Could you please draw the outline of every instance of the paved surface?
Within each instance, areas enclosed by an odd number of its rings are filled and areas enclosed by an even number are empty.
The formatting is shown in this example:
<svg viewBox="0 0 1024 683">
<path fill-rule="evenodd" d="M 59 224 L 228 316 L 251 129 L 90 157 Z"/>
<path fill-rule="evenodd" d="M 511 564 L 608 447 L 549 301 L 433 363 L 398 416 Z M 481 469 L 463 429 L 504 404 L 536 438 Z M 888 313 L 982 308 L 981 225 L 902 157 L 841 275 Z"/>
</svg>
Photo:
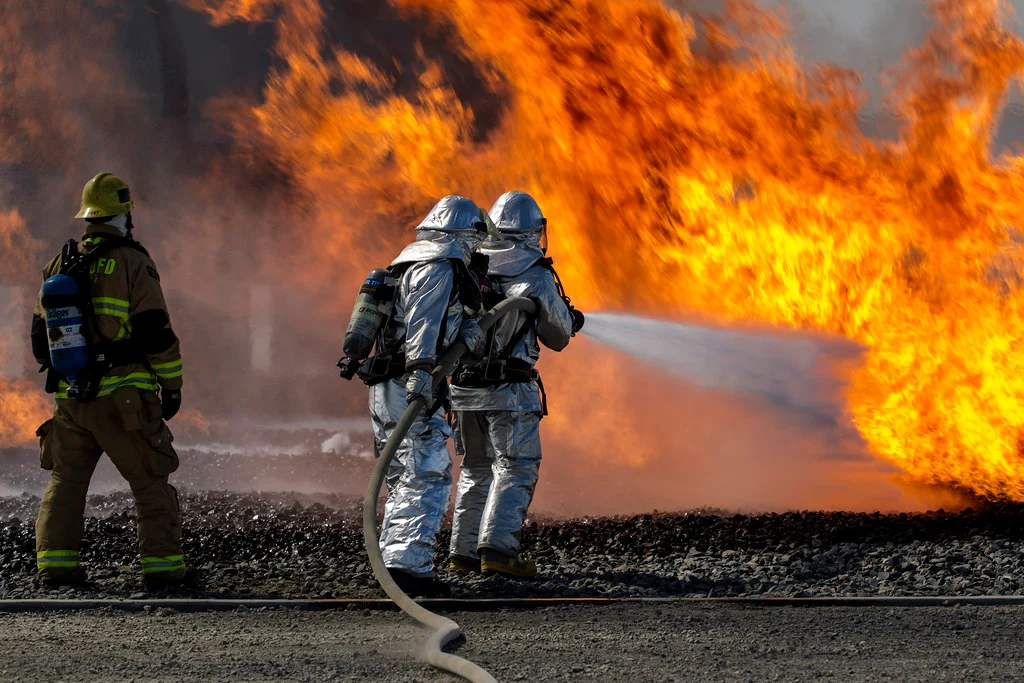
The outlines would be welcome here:
<svg viewBox="0 0 1024 683">
<path fill-rule="evenodd" d="M 619 681 L 806 680 L 810 679 L 931 681 L 1024 679 L 1024 656 L 1020 647 L 1024 608 L 987 607 L 869 608 L 768 608 L 714 604 L 687 604 L 549 608 L 485 613 L 451 613 L 469 637 L 457 652 L 490 669 L 500 681 Z M 318 612 L 279 610 L 186 614 L 159 608 L 148 613 L 98 612 L 0 615 L 0 680 L 123 680 L 354 680 L 437 681 L 454 679 L 426 668 L 414 660 L 423 633 L 401 614 L 361 610 Z"/>
</svg>

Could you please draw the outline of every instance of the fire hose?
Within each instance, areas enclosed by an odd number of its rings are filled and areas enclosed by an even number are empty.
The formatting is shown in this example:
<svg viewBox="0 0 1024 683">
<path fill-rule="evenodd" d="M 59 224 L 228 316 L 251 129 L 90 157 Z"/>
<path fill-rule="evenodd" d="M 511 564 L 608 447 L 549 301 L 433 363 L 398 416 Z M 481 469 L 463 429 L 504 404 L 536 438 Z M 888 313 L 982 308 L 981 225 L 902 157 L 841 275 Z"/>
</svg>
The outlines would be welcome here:
<svg viewBox="0 0 1024 683">
<path fill-rule="evenodd" d="M 376 463 L 364 500 L 363 513 L 363 530 L 365 546 L 374 576 L 389 598 L 405 613 L 431 631 L 420 656 L 425 663 L 476 683 L 496 683 L 496 679 L 483 668 L 465 659 L 443 651 L 444 647 L 462 635 L 459 625 L 454 621 L 430 611 L 416 602 L 401 590 L 391 577 L 382 559 L 377 532 L 376 514 L 379 492 L 390 464 L 399 446 L 412 426 L 426 408 L 426 399 L 418 398 L 411 402 L 388 440 Z M 536 304 L 528 298 L 517 297 L 502 301 L 477 321 L 484 332 L 503 316 L 513 311 L 536 312 Z M 463 341 L 459 339 L 441 358 L 432 373 L 433 386 L 451 374 L 467 349 Z"/>
</svg>

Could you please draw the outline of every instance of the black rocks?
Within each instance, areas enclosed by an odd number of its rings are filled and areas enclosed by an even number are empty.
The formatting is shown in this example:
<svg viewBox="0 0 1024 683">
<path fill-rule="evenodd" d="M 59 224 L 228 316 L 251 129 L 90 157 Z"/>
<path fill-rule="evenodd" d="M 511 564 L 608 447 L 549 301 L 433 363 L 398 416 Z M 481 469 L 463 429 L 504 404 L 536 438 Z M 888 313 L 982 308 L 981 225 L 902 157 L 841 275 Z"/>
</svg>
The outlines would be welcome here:
<svg viewBox="0 0 1024 683">
<path fill-rule="evenodd" d="M 801 512 L 746 516 L 704 512 L 563 520 L 534 520 L 525 528 L 523 552 L 538 559 L 540 579 L 528 583 L 504 578 L 457 575 L 447 571 L 447 525 L 439 536 L 439 575 L 452 583 L 456 597 L 604 596 L 613 597 L 663 596 L 1010 595 L 1024 594 L 1024 506 L 992 504 L 955 513 L 900 515 Z M 187 561 L 202 571 L 206 595 L 217 597 L 382 597 L 364 554 L 361 527 L 361 501 L 355 496 L 181 491 Z M 26 495 L 0 498 L 0 598 L 133 596 L 141 588 L 131 495 L 122 492 L 90 497 L 83 552 L 94 586 L 87 591 L 56 593 L 34 588 L 34 518 L 39 498 Z"/>
</svg>

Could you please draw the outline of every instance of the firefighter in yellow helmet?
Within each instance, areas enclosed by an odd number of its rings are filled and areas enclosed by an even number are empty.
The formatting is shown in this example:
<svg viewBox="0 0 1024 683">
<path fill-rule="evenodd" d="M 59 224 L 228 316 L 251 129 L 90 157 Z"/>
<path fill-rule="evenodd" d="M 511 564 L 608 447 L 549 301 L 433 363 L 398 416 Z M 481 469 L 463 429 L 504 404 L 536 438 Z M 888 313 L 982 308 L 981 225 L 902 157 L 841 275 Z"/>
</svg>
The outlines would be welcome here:
<svg viewBox="0 0 1024 683">
<path fill-rule="evenodd" d="M 94 469 L 105 452 L 129 485 L 136 501 L 142 573 L 147 589 L 197 584 L 196 572 L 185 565 L 180 542 L 181 526 L 177 493 L 167 480 L 180 464 L 166 422 L 176 414 L 181 404 L 182 366 L 178 339 L 172 330 L 156 266 L 145 249 L 132 238 L 132 202 L 128 186 L 114 174 L 100 173 L 85 185 L 77 218 L 86 220 L 84 237 L 77 243 L 72 239 L 43 269 L 43 280 L 62 273 L 76 282 L 77 295 L 39 294 L 32 322 L 32 354 L 48 370 L 46 390 L 56 396 L 55 416 L 39 427 L 41 466 L 53 472 L 36 521 L 37 568 L 40 581 L 45 586 L 84 584 L 86 578 L 79 552 L 87 492 Z M 53 368 L 54 352 L 80 343 L 85 367 L 64 377 Z"/>
</svg>

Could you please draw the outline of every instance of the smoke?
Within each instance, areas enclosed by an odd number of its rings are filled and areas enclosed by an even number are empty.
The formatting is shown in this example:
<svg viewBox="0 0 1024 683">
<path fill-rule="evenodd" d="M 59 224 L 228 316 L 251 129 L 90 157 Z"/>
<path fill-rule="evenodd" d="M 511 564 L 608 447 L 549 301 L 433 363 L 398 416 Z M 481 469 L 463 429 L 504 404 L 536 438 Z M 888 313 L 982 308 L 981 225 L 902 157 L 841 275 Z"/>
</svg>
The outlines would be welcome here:
<svg viewBox="0 0 1024 683">
<path fill-rule="evenodd" d="M 408 235 L 408 227 L 441 193 L 469 186 L 484 204 L 530 168 L 510 160 L 507 178 L 482 177 L 488 161 L 486 146 L 468 161 L 460 142 L 486 142 L 508 106 L 500 76 L 466 59 L 443 20 L 377 0 L 327 4 L 322 27 L 298 38 L 312 43 L 309 73 L 291 73 L 274 45 L 297 37 L 288 21 L 310 2 L 67 3 L 43 0 L 0 8 L 0 23 L 12 31 L 0 51 L 0 151 L 16 150 L 0 162 L 0 209 L 46 249 L 11 248 L 0 256 L 18 253 L 15 281 L 33 296 L 40 261 L 81 228 L 71 221 L 81 184 L 101 169 L 122 174 L 133 187 L 137 236 L 155 255 L 186 360 L 185 405 L 230 420 L 242 415 L 292 422 L 310 415 L 359 415 L 365 412 L 365 388 L 338 380 L 332 369 L 355 285 L 368 269 L 387 262 Z M 545 421 L 546 453 L 539 508 L 581 513 L 713 505 L 728 507 L 914 508 L 927 504 L 893 484 L 894 471 L 863 456 L 862 443 L 851 437 L 836 395 L 842 378 L 810 362 L 839 350 L 833 342 L 751 337 L 748 333 L 646 324 L 635 328 L 593 315 L 587 332 L 604 344 L 627 338 L 617 353 L 580 339 L 561 355 L 544 354 L 553 414 Z M 791 6 L 805 60 L 826 58 L 877 73 L 874 62 L 897 48 L 879 44 L 896 32 L 909 45 L 918 38 L 920 11 L 916 3 L 805 3 Z M 184 7 L 262 5 L 261 22 L 211 24 L 207 15 Z M 404 123 L 398 143 L 372 121 L 354 117 L 337 131 L 330 114 L 359 112 L 360 106 L 386 121 Z M 260 125 L 291 104 L 296 115 L 284 126 Z M 270 102 L 261 91 L 267 82 L 295 86 Z M 424 113 L 442 115 L 449 127 L 432 130 Z M 544 207 L 566 214 L 555 190 Z M 620 353 L 638 348 L 648 354 L 642 363 Z M 333 47 L 360 61 L 324 57 Z M 342 446 L 346 437 L 331 438 L 322 447 Z M 320 76 L 323 88 L 303 88 Z"/>
</svg>

